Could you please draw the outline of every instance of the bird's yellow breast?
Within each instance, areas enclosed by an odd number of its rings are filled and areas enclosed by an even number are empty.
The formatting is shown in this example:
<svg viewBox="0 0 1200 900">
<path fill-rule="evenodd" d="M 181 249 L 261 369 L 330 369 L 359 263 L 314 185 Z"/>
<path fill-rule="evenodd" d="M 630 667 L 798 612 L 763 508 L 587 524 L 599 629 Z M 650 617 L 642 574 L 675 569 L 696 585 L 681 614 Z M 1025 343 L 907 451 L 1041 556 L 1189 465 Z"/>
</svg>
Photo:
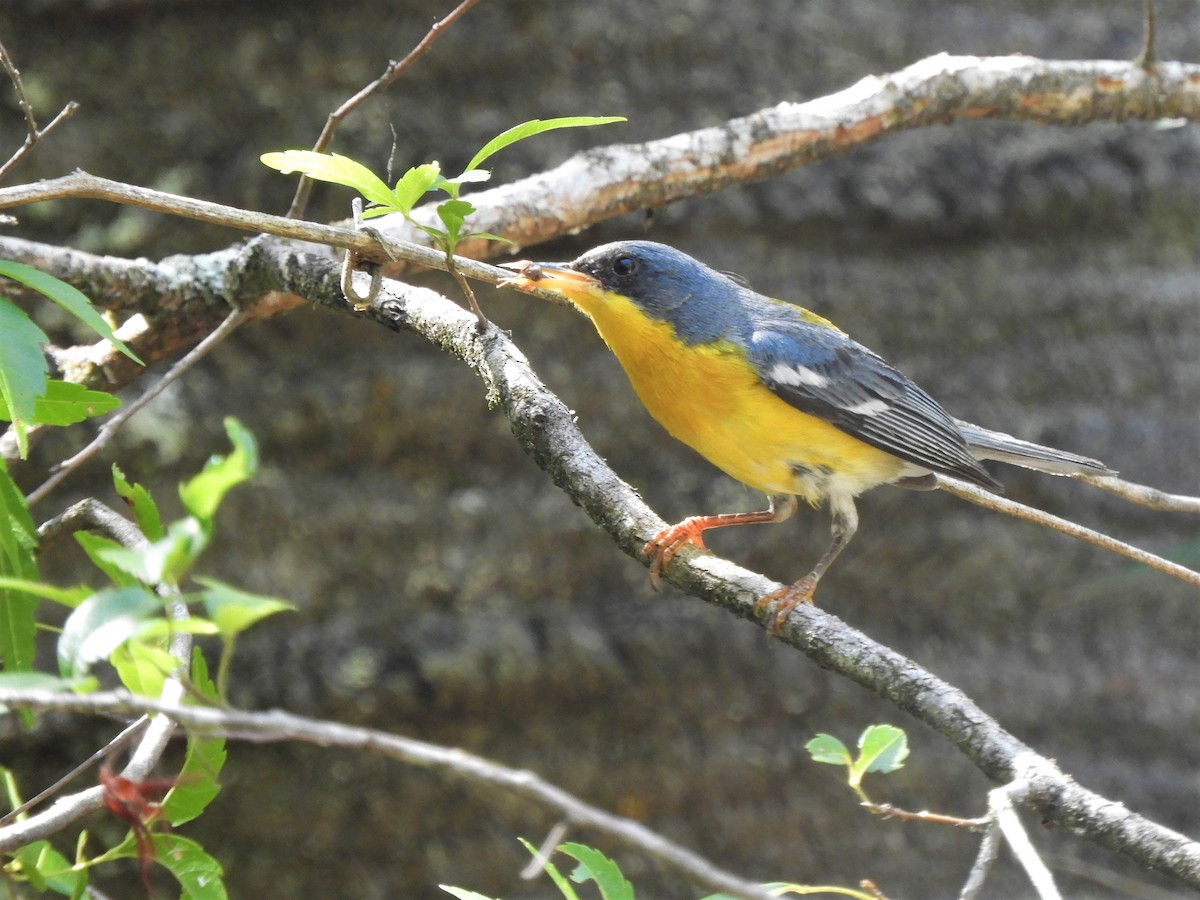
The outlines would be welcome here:
<svg viewBox="0 0 1200 900">
<path fill-rule="evenodd" d="M 834 490 L 855 495 L 871 487 L 894 480 L 906 468 L 904 462 L 853 437 L 821 419 L 803 413 L 774 394 L 761 381 L 744 351 L 728 342 L 688 345 L 679 340 L 670 324 L 647 316 L 624 296 L 599 291 L 577 305 L 587 313 L 625 371 L 641 401 L 653 417 L 672 434 L 736 480 L 770 494 L 795 494 L 816 503 Z"/>
</svg>

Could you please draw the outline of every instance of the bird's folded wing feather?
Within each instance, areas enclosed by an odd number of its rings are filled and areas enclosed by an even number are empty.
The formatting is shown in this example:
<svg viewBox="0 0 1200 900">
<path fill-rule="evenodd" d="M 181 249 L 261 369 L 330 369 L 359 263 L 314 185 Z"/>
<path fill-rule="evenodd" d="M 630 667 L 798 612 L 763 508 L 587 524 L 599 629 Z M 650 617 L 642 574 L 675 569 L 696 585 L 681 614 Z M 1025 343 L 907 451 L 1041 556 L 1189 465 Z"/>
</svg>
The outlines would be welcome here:
<svg viewBox="0 0 1200 900">
<path fill-rule="evenodd" d="M 780 320 L 767 327 L 756 328 L 748 339 L 748 355 L 765 386 L 798 410 L 826 421 L 859 440 L 923 468 L 959 477 L 994 490 L 1000 487 L 970 454 L 955 421 L 927 394 L 876 354 L 834 329 L 799 321 Z"/>
</svg>

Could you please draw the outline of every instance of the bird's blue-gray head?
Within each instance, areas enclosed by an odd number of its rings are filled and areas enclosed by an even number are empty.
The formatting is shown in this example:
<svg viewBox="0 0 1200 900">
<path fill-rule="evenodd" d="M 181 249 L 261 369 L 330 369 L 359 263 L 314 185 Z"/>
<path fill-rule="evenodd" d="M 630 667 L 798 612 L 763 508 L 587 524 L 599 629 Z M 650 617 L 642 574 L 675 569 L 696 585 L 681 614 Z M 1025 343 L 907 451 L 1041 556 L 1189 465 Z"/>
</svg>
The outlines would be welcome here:
<svg viewBox="0 0 1200 900">
<path fill-rule="evenodd" d="M 713 270 L 684 253 L 666 245 L 648 241 L 622 241 L 599 246 L 568 264 L 568 268 L 595 279 L 603 290 L 627 297 L 650 317 L 670 323 L 680 338 L 689 344 L 709 341 L 739 330 L 746 290 L 727 277 Z"/>
</svg>

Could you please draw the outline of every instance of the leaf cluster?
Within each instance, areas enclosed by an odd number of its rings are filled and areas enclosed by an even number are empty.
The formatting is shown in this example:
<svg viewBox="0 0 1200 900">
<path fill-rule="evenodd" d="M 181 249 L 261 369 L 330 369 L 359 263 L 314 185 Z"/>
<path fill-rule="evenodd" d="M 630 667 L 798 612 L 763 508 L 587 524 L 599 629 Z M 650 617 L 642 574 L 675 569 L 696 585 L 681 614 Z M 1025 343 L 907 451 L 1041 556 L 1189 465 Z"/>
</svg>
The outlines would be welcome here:
<svg viewBox="0 0 1200 900">
<path fill-rule="evenodd" d="M 251 434 L 233 418 L 225 420 L 232 451 L 210 459 L 199 473 L 179 487 L 185 516 L 165 524 L 151 493 L 114 467 L 114 488 L 130 507 L 144 542 L 131 547 L 89 532 L 76 532 L 76 540 L 109 584 L 98 589 L 85 585 L 59 587 L 39 580 L 34 555 L 36 533 L 20 495 L 6 473 L 0 469 L 0 498 L 10 526 L 0 531 L 0 552 L 10 574 L 0 576 L 0 589 L 24 602 L 0 606 L 0 647 L 5 665 L 0 684 L 10 687 L 87 691 L 98 685 L 91 669 L 106 660 L 126 689 L 138 695 L 159 697 L 168 676 L 186 682 L 193 701 L 218 703 L 224 700 L 231 656 L 238 636 L 263 618 L 293 607 L 280 599 L 253 594 L 212 578 L 192 577 L 199 589 L 184 591 L 185 582 L 214 535 L 216 515 L 227 493 L 253 476 L 258 466 L 257 446 Z M 72 862 L 43 840 L 21 848 L 4 868 L 10 878 L 72 897 L 83 896 L 91 866 L 141 853 L 134 829 L 120 845 L 90 859 L 85 852 L 85 831 Z M 204 810 L 220 790 L 216 779 L 227 757 L 223 738 L 190 738 L 181 777 L 161 805 L 161 817 L 175 826 L 191 820 Z M 185 898 L 221 900 L 226 896 L 220 865 L 195 842 L 175 834 L 152 834 L 153 857 L 177 878 Z M 37 606 L 43 600 L 70 608 L 57 642 L 58 675 L 32 671 Z M 187 660 L 171 653 L 171 637 L 181 632 L 218 637 L 223 645 L 216 679 L 211 679 L 203 656 L 197 648 Z M 9 800 L 19 805 L 14 778 L 8 775 Z M 185 606 L 199 611 L 180 616 Z"/>
<path fill-rule="evenodd" d="M 471 238 L 505 241 L 504 237 L 486 232 L 463 232 L 466 218 L 475 211 L 475 206 L 459 196 L 464 185 L 490 180 L 491 172 L 480 167 L 491 156 L 518 141 L 556 129 L 599 125 L 625 121 L 623 117 L 572 116 L 543 120 L 530 120 L 508 129 L 485 144 L 475 155 L 458 176 L 445 177 L 437 160 L 409 168 L 392 189 L 365 166 L 350 158 L 336 154 L 302 150 L 293 150 L 265 153 L 260 158 L 264 164 L 285 174 L 300 173 L 316 180 L 352 187 L 370 204 L 363 214 L 364 220 L 396 212 L 431 238 L 435 246 L 452 257 L 460 241 Z M 411 217 L 412 208 L 428 193 L 441 191 L 450 197 L 435 208 L 442 228 L 417 222 Z"/>
<path fill-rule="evenodd" d="M 24 310 L 4 296 L 0 296 L 0 418 L 11 422 L 21 458 L 28 454 L 28 428 L 34 424 L 65 426 L 111 411 L 119 405 L 119 400 L 106 393 L 87 389 L 82 385 L 50 378 L 43 348 L 50 340 Z M 54 277 L 21 263 L 0 259 L 0 275 L 22 284 L 52 301 L 138 364 L 142 362 L 115 334 L 109 324 L 78 289 Z"/>
</svg>

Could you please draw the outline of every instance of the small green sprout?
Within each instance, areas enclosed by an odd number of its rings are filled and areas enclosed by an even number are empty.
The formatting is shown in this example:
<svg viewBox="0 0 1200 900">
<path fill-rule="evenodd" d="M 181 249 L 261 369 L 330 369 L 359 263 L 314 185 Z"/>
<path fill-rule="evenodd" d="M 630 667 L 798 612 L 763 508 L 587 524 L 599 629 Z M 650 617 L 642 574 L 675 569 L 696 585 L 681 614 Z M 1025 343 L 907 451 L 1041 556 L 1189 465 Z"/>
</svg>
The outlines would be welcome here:
<svg viewBox="0 0 1200 900">
<path fill-rule="evenodd" d="M 856 759 L 842 741 L 828 734 L 822 733 L 817 735 L 805 745 L 815 762 L 846 766 L 848 770 L 848 783 L 865 805 L 875 806 L 861 786 L 862 778 L 869 772 L 889 773 L 902 768 L 909 752 L 906 733 L 902 729 L 889 725 L 871 725 L 863 731 L 857 742 L 859 753 Z"/>
<path fill-rule="evenodd" d="M 483 324 L 483 318 L 470 288 L 455 266 L 454 257 L 459 243 L 470 238 L 505 241 L 505 237 L 488 232 L 464 230 L 467 217 L 476 211 L 473 205 L 459 196 L 463 185 L 490 180 L 491 172 L 479 167 L 491 156 L 518 141 L 556 129 L 599 125 L 625 121 L 624 117 L 574 116 L 524 122 L 505 131 L 488 142 L 475 155 L 459 175 L 449 178 L 443 175 L 439 163 L 435 161 L 411 167 L 392 188 L 361 163 L 338 154 L 299 150 L 264 153 L 260 158 L 264 164 L 285 174 L 299 173 L 313 179 L 353 187 L 371 205 L 363 213 L 364 220 L 397 212 L 430 238 L 434 246 L 445 253 L 448 270 L 456 279 Z M 441 191 L 450 197 L 435 208 L 442 227 L 416 222 L 411 215 L 412 209 L 426 193 Z"/>
</svg>

